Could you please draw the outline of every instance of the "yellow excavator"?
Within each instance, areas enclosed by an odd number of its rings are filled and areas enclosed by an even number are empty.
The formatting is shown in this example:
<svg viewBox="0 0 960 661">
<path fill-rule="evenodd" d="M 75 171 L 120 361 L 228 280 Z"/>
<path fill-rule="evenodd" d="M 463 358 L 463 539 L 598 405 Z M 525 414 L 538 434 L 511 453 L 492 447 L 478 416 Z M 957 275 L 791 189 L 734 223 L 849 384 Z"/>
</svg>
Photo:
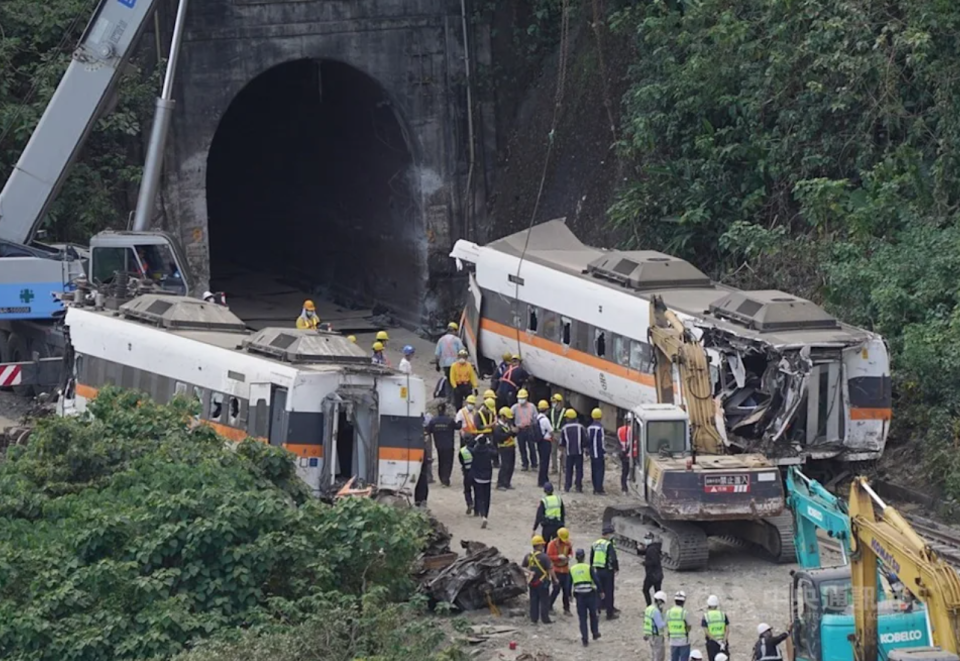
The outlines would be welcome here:
<svg viewBox="0 0 960 661">
<path fill-rule="evenodd" d="M 873 490 L 864 477 L 858 477 L 851 485 L 849 512 L 851 519 L 851 567 L 855 625 L 854 658 L 858 661 L 907 661 L 960 661 L 960 575 L 938 556 L 895 509 L 885 504 Z M 878 633 L 877 565 L 880 559 L 886 569 L 895 573 L 904 587 L 914 597 L 926 605 L 934 648 L 900 648 L 881 654 Z"/>
<path fill-rule="evenodd" d="M 639 506 L 606 508 L 604 522 L 613 526 L 617 548 L 640 550 L 650 535 L 661 537 L 664 566 L 677 570 L 700 569 L 708 563 L 708 536 L 735 537 L 761 546 L 778 562 L 795 561 L 793 518 L 786 506 L 782 481 L 777 467 L 761 454 L 727 454 L 717 422 L 718 410 L 713 395 L 707 356 L 697 337 L 658 296 L 651 297 L 648 336 L 654 351 L 657 404 L 640 404 L 631 411 L 635 450 L 627 483 L 641 502 Z"/>
</svg>

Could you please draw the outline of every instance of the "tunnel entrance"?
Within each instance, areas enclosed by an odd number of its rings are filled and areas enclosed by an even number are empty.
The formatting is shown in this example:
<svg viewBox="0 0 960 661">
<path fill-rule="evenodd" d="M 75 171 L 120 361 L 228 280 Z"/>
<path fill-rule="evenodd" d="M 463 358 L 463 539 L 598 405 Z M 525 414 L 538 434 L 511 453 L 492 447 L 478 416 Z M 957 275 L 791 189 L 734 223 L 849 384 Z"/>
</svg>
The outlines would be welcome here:
<svg viewBox="0 0 960 661">
<path fill-rule="evenodd" d="M 255 78 L 235 97 L 219 124 L 208 155 L 207 194 L 212 291 L 225 290 L 230 301 L 243 296 L 260 275 L 312 295 L 329 295 L 345 302 L 369 306 L 380 302 L 393 309 L 419 310 L 422 287 L 421 246 L 424 240 L 414 189 L 414 162 L 398 117 L 380 85 L 361 71 L 337 61 L 304 59 L 281 64 Z"/>
</svg>

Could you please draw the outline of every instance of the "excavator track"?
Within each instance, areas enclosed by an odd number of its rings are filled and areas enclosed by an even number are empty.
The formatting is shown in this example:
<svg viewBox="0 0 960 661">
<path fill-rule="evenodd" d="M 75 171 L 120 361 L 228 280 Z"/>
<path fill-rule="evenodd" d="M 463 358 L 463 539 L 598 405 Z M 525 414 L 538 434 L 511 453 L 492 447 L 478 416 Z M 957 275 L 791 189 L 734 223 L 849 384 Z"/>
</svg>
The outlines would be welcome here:
<svg viewBox="0 0 960 661">
<path fill-rule="evenodd" d="M 709 556 L 709 551 L 706 534 L 702 528 L 692 523 L 660 520 L 652 509 L 646 508 L 623 509 L 609 506 L 604 514 L 604 523 L 612 522 L 615 528 L 614 542 L 618 550 L 628 551 L 639 554 L 638 548 L 645 533 L 649 530 L 660 536 L 663 541 L 662 563 L 664 567 L 677 571 L 692 571 L 706 567 Z"/>
<path fill-rule="evenodd" d="M 764 546 L 766 551 L 773 557 L 774 561 L 780 564 L 795 563 L 797 558 L 796 554 L 794 521 L 792 513 L 788 510 L 774 517 L 769 517 L 764 520 L 770 530 L 768 532 L 770 539 L 770 543 Z"/>
</svg>

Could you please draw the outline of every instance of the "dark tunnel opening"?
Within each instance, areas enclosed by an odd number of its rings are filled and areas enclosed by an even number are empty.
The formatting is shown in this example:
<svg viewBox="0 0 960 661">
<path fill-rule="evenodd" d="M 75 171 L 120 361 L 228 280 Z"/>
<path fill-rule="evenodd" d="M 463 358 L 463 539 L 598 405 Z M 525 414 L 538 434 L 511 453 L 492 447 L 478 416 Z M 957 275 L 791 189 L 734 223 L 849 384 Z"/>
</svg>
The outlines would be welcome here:
<svg viewBox="0 0 960 661">
<path fill-rule="evenodd" d="M 332 61 L 300 60 L 282 64 L 256 77 L 236 96 L 219 124 L 208 155 L 207 194 L 212 290 L 223 290 L 235 296 L 244 292 L 231 291 L 231 280 L 239 273 L 269 274 L 306 291 L 327 291 L 337 298 L 364 305 L 382 303 L 391 308 L 414 311 L 420 306 L 422 233 L 414 191 L 415 167 L 400 122 L 379 83 L 350 65 Z"/>
</svg>

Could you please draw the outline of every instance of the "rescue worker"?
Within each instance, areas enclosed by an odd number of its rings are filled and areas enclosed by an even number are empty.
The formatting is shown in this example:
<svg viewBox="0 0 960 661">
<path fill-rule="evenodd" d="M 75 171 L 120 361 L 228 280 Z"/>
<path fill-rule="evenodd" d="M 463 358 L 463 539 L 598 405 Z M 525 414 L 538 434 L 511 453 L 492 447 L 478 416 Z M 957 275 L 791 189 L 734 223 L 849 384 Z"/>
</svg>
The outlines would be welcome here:
<svg viewBox="0 0 960 661">
<path fill-rule="evenodd" d="M 489 441 L 496 421 L 496 404 L 495 399 L 489 397 L 485 397 L 483 404 L 478 410 L 474 417 L 475 425 L 477 429 L 477 437 L 483 436 L 487 436 Z M 499 454 L 494 454 L 493 467 L 499 467 Z M 494 447 L 491 441 L 491 447 Z"/>
<path fill-rule="evenodd" d="M 644 534 L 643 547 L 640 551 L 644 557 L 645 576 L 643 586 L 644 599 L 648 607 L 651 603 L 650 591 L 660 592 L 663 579 L 662 558 L 662 541 L 651 532 Z"/>
<path fill-rule="evenodd" d="M 478 436 L 472 451 L 473 459 L 470 471 L 474 487 L 474 504 L 475 516 L 481 517 L 481 528 L 487 528 L 490 507 L 491 493 L 491 484 L 493 475 L 493 458 L 496 454 L 496 450 L 489 444 L 487 436 Z"/>
<path fill-rule="evenodd" d="M 530 620 L 535 624 L 541 621 L 545 624 L 551 624 L 549 613 L 550 603 L 550 584 L 557 581 L 551 562 L 545 551 L 545 543 L 541 535 L 535 535 L 531 541 L 533 550 L 524 557 L 522 564 L 528 579 L 530 602 Z"/>
<path fill-rule="evenodd" d="M 600 639 L 598 609 L 598 597 L 603 598 L 602 592 L 598 594 L 600 583 L 595 568 L 585 562 L 585 549 L 577 549 L 575 557 L 577 563 L 570 567 L 570 574 L 574 598 L 576 599 L 581 638 L 583 646 L 588 646 L 587 627 L 587 621 L 589 617 L 590 630 L 594 640 Z"/>
<path fill-rule="evenodd" d="M 762 623 L 757 626 L 758 639 L 754 647 L 752 659 L 755 661 L 779 661 L 783 659 L 782 654 L 778 646 L 789 637 L 792 630 L 792 625 L 784 632 L 775 636 L 769 624 Z"/>
<path fill-rule="evenodd" d="M 473 450 L 476 443 L 473 439 L 467 442 L 461 442 L 458 458 L 461 466 L 463 481 L 463 491 L 466 504 L 466 515 L 474 514 L 477 515 L 474 510 L 474 499 L 473 492 L 474 488 L 472 476 Z"/>
<path fill-rule="evenodd" d="M 315 330 L 318 328 L 320 321 L 316 313 L 315 303 L 311 300 L 306 300 L 303 305 L 301 313 L 296 322 L 296 329 L 306 329 Z"/>
<path fill-rule="evenodd" d="M 562 594 L 563 611 L 567 615 L 571 615 L 570 605 L 572 586 L 570 574 L 570 557 L 573 552 L 572 545 L 569 540 L 569 532 L 567 528 L 559 528 L 556 538 L 547 543 L 547 554 L 553 566 L 557 580 L 550 596 L 550 608 L 552 612 L 557 597 Z"/>
<path fill-rule="evenodd" d="M 465 348 L 461 340 L 458 335 L 459 327 L 457 323 L 452 321 L 448 324 L 446 333 L 437 341 L 435 352 L 437 364 L 437 371 L 443 371 L 447 379 L 448 383 L 452 383 L 449 372 L 452 365 L 457 361 L 459 353 Z"/>
<path fill-rule="evenodd" d="M 383 330 L 377 332 L 376 337 L 376 341 L 381 342 L 385 348 L 387 346 L 389 339 L 388 333 Z"/>
<path fill-rule="evenodd" d="M 437 406 L 437 415 L 432 418 L 426 426 L 426 432 L 432 436 L 438 462 L 438 473 L 441 484 L 445 487 L 451 487 L 451 475 L 453 467 L 455 422 L 446 412 L 446 405 L 442 403 Z"/>
<path fill-rule="evenodd" d="M 381 365 L 386 365 L 387 361 L 384 352 L 384 347 L 383 343 L 379 341 L 375 341 L 372 345 L 373 354 L 371 363 Z"/>
<path fill-rule="evenodd" d="M 707 610 L 703 616 L 701 625 L 705 631 L 706 648 L 709 661 L 715 661 L 716 655 L 727 650 L 727 637 L 729 625 L 729 621 L 725 613 L 719 609 L 719 598 L 715 595 L 710 595 L 707 600 Z"/>
<path fill-rule="evenodd" d="M 477 428 L 475 422 L 476 396 L 471 394 L 466 398 L 464 406 L 458 411 L 455 417 L 455 426 L 460 432 L 460 447 L 463 447 L 475 439 Z"/>
<path fill-rule="evenodd" d="M 690 640 L 689 635 L 692 629 L 689 614 L 685 607 L 686 597 L 684 591 L 678 591 L 675 595 L 675 605 L 668 610 L 665 617 L 669 642 L 671 661 L 689 661 L 690 651 Z"/>
<path fill-rule="evenodd" d="M 510 407 L 516 403 L 517 395 L 519 390 L 528 379 L 529 375 L 521 365 L 521 360 L 519 355 L 513 354 L 510 361 L 510 365 L 498 381 L 498 386 L 496 390 L 498 407 Z"/>
<path fill-rule="evenodd" d="M 412 365 L 411 360 L 415 353 L 415 349 L 410 345 L 405 345 L 402 350 L 403 356 L 398 366 L 398 371 L 405 374 L 412 374 Z"/>
<path fill-rule="evenodd" d="M 633 418 L 632 413 L 628 412 L 625 417 L 624 424 L 619 427 L 617 433 L 620 446 L 620 452 L 619 456 L 621 467 L 621 490 L 624 494 L 628 493 L 628 481 L 631 457 L 633 450 L 633 433 L 632 422 Z"/>
<path fill-rule="evenodd" d="M 476 391 L 478 384 L 477 377 L 473 367 L 468 361 L 469 354 L 465 349 L 461 349 L 458 353 L 457 361 L 452 364 L 448 369 L 448 379 L 450 386 L 453 390 L 454 406 L 457 409 L 461 408 L 465 398 Z"/>
<path fill-rule="evenodd" d="M 528 393 L 527 389 L 521 389 L 517 394 L 517 403 L 511 407 L 514 417 L 514 421 L 517 428 L 517 440 L 522 466 L 522 471 L 526 472 L 531 468 L 538 469 L 537 442 L 538 438 L 537 413 L 536 407 L 528 401 Z"/>
<path fill-rule="evenodd" d="M 614 607 L 614 579 L 619 567 L 616 550 L 610 539 L 614 532 L 613 524 L 605 523 L 602 529 L 602 536 L 591 547 L 591 566 L 595 568 L 600 582 L 600 591 L 603 596 L 601 606 L 606 609 L 607 619 L 611 620 L 619 618 Z"/>
<path fill-rule="evenodd" d="M 554 494 L 554 488 L 550 482 L 546 482 L 543 486 L 544 495 L 541 500 L 536 513 L 535 523 L 533 529 L 534 534 L 542 525 L 542 535 L 548 543 L 556 536 L 559 529 L 563 528 L 565 520 L 565 507 L 559 495 Z"/>
<path fill-rule="evenodd" d="M 553 429 L 553 437 L 556 442 L 552 448 L 552 471 L 558 474 L 562 474 L 564 470 L 563 465 L 564 464 L 563 457 L 559 456 L 561 436 L 560 432 L 567 419 L 563 396 L 556 392 L 551 398 L 551 406 L 549 414 L 549 418 Z"/>
<path fill-rule="evenodd" d="M 665 661 L 665 644 L 664 640 L 667 627 L 663 612 L 667 598 L 666 594 L 662 591 L 658 591 L 653 595 L 654 603 L 647 605 L 644 614 L 643 639 L 650 643 L 651 653 L 651 661 Z"/>
<path fill-rule="evenodd" d="M 591 464 L 591 479 L 593 486 L 593 494 L 598 495 L 604 495 L 605 462 L 604 431 L 601 421 L 602 413 L 601 408 L 594 408 L 591 413 L 592 423 L 587 429 L 589 444 L 589 453 Z"/>
<path fill-rule="evenodd" d="M 561 430 L 561 439 L 560 443 L 565 457 L 565 469 L 564 490 L 569 494 L 575 476 L 576 491 L 582 494 L 583 470 L 583 454 L 587 438 L 587 430 L 577 419 L 577 412 L 570 407 L 565 414 L 567 422 Z"/>
<path fill-rule="evenodd" d="M 499 380 L 510 366 L 510 360 L 513 355 L 509 352 L 502 353 L 502 359 L 497 368 L 494 374 L 491 378 L 491 390 L 496 391 L 499 384 Z"/>
<path fill-rule="evenodd" d="M 350 336 L 347 336 L 348 341 L 355 344 L 357 343 L 357 339 L 356 336 L 352 335 L 348 335 Z"/>
<path fill-rule="evenodd" d="M 516 430 L 513 426 L 513 414 L 510 408 L 502 407 L 498 413 L 499 417 L 497 423 L 493 426 L 492 438 L 500 458 L 500 466 L 497 479 L 497 490 L 503 490 L 513 489 L 511 483 L 516 461 Z"/>
<path fill-rule="evenodd" d="M 550 405 L 545 400 L 541 400 L 538 404 L 537 427 L 538 425 L 537 434 L 540 438 L 537 442 L 537 448 L 539 459 L 538 486 L 542 488 L 548 481 L 548 475 L 551 453 L 554 446 L 553 440 L 554 436 L 553 427 L 547 414 Z"/>
<path fill-rule="evenodd" d="M 202 300 L 205 302 L 211 303 L 217 305 L 226 306 L 226 300 L 224 292 L 220 292 L 214 293 L 208 290 L 203 293 Z"/>
</svg>

